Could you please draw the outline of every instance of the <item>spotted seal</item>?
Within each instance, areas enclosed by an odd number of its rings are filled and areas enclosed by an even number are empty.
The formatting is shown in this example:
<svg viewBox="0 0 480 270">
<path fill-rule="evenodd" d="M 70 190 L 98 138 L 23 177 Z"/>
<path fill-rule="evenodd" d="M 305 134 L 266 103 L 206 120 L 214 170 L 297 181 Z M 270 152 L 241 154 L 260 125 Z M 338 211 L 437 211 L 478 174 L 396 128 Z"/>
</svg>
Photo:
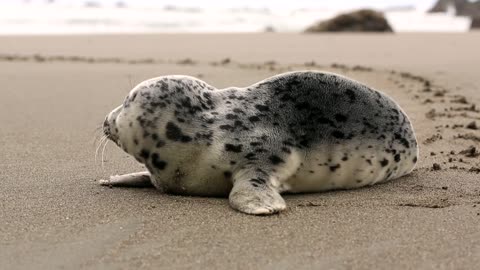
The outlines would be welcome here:
<svg viewBox="0 0 480 270">
<path fill-rule="evenodd" d="M 122 105 L 110 112 L 104 122 L 104 134 L 149 170 L 145 172 L 118 176 L 100 182 L 104 185 L 132 185 L 150 182 L 157 188 L 169 193 L 199 196 L 229 196 L 230 205 L 235 209 L 248 214 L 271 214 L 286 209 L 286 204 L 280 193 L 320 192 L 328 190 L 357 188 L 397 178 L 412 171 L 417 161 L 418 153 L 417 141 L 410 121 L 399 105 L 386 95 L 358 82 L 336 74 L 313 71 L 299 71 L 281 74 L 264 80 L 244 88 L 231 87 L 223 89 L 217 89 L 203 81 L 189 76 L 165 76 L 144 81 L 131 90 Z"/>
</svg>

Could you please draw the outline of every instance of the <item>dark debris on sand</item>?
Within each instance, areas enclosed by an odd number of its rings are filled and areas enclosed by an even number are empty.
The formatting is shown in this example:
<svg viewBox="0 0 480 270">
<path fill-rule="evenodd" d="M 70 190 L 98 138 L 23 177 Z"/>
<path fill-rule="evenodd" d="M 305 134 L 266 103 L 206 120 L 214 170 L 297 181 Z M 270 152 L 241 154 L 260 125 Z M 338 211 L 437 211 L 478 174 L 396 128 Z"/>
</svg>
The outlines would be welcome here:
<svg viewBox="0 0 480 270">
<path fill-rule="evenodd" d="M 460 151 L 460 154 L 465 155 L 467 157 L 476 157 L 480 156 L 480 152 L 478 151 L 476 147 L 472 146 L 470 146 L 470 147 L 462 151 Z"/>
<path fill-rule="evenodd" d="M 478 130 L 478 127 L 475 121 L 470 122 L 469 124 L 467 124 L 466 128 L 474 130 Z"/>
</svg>

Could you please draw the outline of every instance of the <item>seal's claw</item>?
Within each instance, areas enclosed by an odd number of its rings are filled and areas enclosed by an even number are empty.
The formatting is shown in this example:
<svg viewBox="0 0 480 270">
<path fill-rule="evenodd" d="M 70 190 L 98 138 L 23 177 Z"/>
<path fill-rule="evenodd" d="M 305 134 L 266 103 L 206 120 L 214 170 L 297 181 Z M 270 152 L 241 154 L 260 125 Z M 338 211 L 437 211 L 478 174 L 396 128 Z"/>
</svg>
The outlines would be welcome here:
<svg viewBox="0 0 480 270">
<path fill-rule="evenodd" d="M 112 184 L 111 183 L 110 179 L 102 179 L 98 180 L 98 183 L 103 186 L 107 186 Z"/>
<path fill-rule="evenodd" d="M 110 176 L 108 180 L 104 179 L 99 179 L 98 183 L 103 186 L 118 186 L 141 187 L 151 187 L 152 185 L 150 179 L 150 174 L 147 172 L 140 172 L 138 173 L 134 173 L 122 175 L 114 175 Z"/>
</svg>

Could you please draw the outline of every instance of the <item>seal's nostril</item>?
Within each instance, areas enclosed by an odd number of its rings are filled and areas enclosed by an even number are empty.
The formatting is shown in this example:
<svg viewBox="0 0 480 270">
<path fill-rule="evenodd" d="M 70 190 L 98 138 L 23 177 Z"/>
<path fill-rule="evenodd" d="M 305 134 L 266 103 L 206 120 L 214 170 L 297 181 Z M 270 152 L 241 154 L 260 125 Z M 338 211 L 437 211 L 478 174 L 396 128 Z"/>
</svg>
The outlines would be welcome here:
<svg viewBox="0 0 480 270">
<path fill-rule="evenodd" d="M 106 118 L 103 124 L 104 129 L 105 128 L 108 127 L 108 121 Z"/>
</svg>

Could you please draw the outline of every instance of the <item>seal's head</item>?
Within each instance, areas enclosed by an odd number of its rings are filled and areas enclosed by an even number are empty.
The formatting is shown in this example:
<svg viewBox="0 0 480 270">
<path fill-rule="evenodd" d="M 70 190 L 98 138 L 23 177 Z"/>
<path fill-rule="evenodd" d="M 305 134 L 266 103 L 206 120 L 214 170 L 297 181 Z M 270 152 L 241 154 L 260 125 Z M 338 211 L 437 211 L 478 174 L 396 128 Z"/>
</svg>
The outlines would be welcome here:
<svg viewBox="0 0 480 270">
<path fill-rule="evenodd" d="M 118 117 L 121 111 L 122 111 L 123 105 L 116 108 L 107 115 L 103 124 L 103 132 L 106 137 L 117 144 L 118 145 L 119 134 L 119 130 L 116 124 L 117 120 Z"/>
<path fill-rule="evenodd" d="M 127 96 L 123 104 L 109 113 L 105 119 L 103 127 L 104 135 L 143 164 L 154 151 L 163 152 L 170 146 L 166 142 L 186 144 L 193 141 L 194 137 L 191 131 L 203 111 L 214 108 L 214 104 L 211 94 L 207 93 L 212 87 L 201 81 L 188 76 L 167 76 L 151 79 L 143 82 L 136 86 Z"/>
<path fill-rule="evenodd" d="M 144 160 L 141 153 L 142 149 L 150 149 L 154 139 L 160 139 L 154 130 L 161 124 L 163 120 L 161 108 L 150 105 L 154 99 L 158 101 L 162 99 L 156 93 L 155 87 L 144 82 L 135 87 L 127 96 L 122 105 L 112 110 L 105 118 L 103 126 L 103 132 L 105 136 L 116 144 L 126 152 L 135 157 L 138 161 L 143 162 Z"/>
</svg>

